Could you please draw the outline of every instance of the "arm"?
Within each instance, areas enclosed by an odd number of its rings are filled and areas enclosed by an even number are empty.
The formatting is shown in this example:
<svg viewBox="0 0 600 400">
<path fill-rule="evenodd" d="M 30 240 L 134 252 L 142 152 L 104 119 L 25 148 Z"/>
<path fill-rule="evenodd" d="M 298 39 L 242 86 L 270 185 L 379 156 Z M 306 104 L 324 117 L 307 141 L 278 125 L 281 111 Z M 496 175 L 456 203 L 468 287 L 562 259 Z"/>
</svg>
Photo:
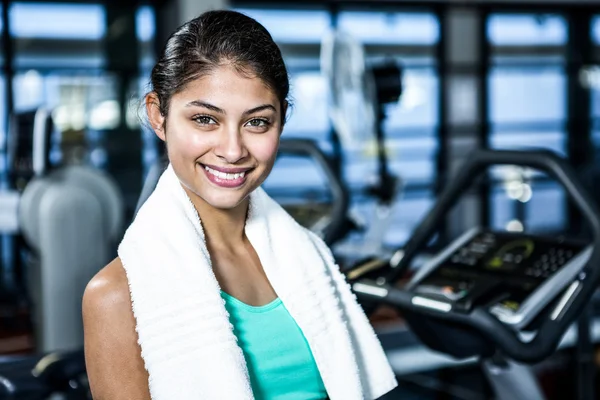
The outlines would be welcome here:
<svg viewBox="0 0 600 400">
<path fill-rule="evenodd" d="M 86 364 L 91 391 L 95 400 L 150 400 L 148 377 L 141 354 L 131 303 L 127 278 L 119 258 L 117 258 L 95 276 L 87 286 L 83 299 L 83 314 Z"/>
</svg>

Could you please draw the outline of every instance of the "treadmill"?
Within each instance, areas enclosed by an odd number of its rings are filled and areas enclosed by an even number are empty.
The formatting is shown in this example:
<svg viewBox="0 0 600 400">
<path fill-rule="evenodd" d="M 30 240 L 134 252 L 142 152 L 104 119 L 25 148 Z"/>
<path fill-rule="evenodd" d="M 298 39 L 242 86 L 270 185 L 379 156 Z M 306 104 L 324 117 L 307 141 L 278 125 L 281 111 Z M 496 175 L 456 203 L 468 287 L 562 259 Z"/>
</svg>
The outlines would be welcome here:
<svg viewBox="0 0 600 400">
<path fill-rule="evenodd" d="M 479 360 L 497 399 L 528 400 L 545 399 L 528 365 L 541 361 L 554 353 L 567 329 L 580 318 L 586 322 L 586 308 L 600 281 L 600 215 L 598 207 L 584 188 L 575 172 L 565 160 L 548 151 L 502 151 L 480 150 L 473 153 L 413 234 L 403 251 L 403 256 L 389 260 L 386 273 L 377 277 L 358 277 L 351 281 L 352 288 L 361 301 L 386 303 L 398 308 L 414 333 L 426 346 L 459 360 L 475 357 Z M 415 257 L 424 248 L 459 198 L 486 169 L 498 165 L 518 165 L 542 170 L 559 181 L 589 224 L 592 240 L 588 242 L 559 236 L 547 237 L 522 233 L 498 231 L 479 227 L 465 233 L 434 256 L 416 272 L 406 285 L 400 287 L 398 280 L 406 273 Z M 581 323 L 578 340 L 589 341 L 589 324 Z M 591 398 L 593 376 L 587 376 L 587 390 L 582 394 Z"/>
</svg>

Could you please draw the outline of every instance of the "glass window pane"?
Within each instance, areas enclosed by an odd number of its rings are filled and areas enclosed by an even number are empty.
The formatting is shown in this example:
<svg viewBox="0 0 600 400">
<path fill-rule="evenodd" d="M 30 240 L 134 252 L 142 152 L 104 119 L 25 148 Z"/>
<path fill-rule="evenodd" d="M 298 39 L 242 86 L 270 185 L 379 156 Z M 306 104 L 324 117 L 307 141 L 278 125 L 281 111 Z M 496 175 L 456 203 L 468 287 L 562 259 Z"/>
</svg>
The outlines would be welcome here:
<svg viewBox="0 0 600 400">
<path fill-rule="evenodd" d="M 497 14 L 489 17 L 487 27 L 487 34 L 489 42 L 493 45 L 511 45 L 515 46 L 538 45 L 562 45 L 566 44 L 567 38 L 567 24 L 565 19 L 560 16 L 546 15 L 531 15 L 523 14 L 515 15 Z"/>
<path fill-rule="evenodd" d="M 438 125 L 438 114 L 439 82 L 438 77 L 433 69 L 427 68 L 406 68 L 404 72 L 403 84 L 404 88 L 400 100 L 397 104 L 389 105 L 386 110 L 387 114 L 385 125 L 386 132 L 400 132 L 409 128 L 414 128 L 433 127 Z"/>
<path fill-rule="evenodd" d="M 489 89 L 489 108 L 490 119 L 493 124 L 505 123 L 563 121 L 566 117 L 566 79 L 564 68 L 560 66 L 548 66 L 531 68 L 521 67 L 496 67 L 492 69 L 488 79 Z"/>
<path fill-rule="evenodd" d="M 153 7 L 147 6 L 140 6 L 136 13 L 136 34 L 138 39 L 140 50 L 140 69 L 145 74 L 149 76 L 150 72 L 156 61 L 156 57 L 154 49 L 155 32 L 156 28 L 155 23 L 155 12 Z"/>
<path fill-rule="evenodd" d="M 591 111 L 592 117 L 600 117 L 600 86 L 596 87 L 590 87 L 591 103 Z"/>
<path fill-rule="evenodd" d="M 421 221 L 434 203 L 434 194 L 429 191 L 409 191 L 397 202 L 390 215 L 376 215 L 380 211 L 373 200 L 365 197 L 355 198 L 351 206 L 357 220 L 368 225 L 376 221 L 379 225 L 380 230 L 379 235 L 375 233 L 370 237 L 366 238 L 363 232 L 353 232 L 343 241 L 334 246 L 335 255 L 351 259 L 360 259 L 371 253 L 381 245 L 385 250 L 394 251 L 408 240 L 412 234 L 415 226 Z"/>
<path fill-rule="evenodd" d="M 7 110 L 5 92 L 6 94 L 6 80 L 4 75 L 0 73 L 0 149 L 4 150 L 6 143 L 6 132 L 5 132 L 7 117 Z M 0 160 L 0 168 L 4 168 L 5 164 L 4 159 L 4 152 L 2 150 Z"/>
<path fill-rule="evenodd" d="M 339 13 L 338 25 L 341 29 L 347 31 L 366 44 L 398 44 L 421 45 L 432 45 L 438 42 L 439 38 L 439 23 L 433 14 L 421 13 L 377 12 L 351 11 L 343 11 Z"/>
<path fill-rule="evenodd" d="M 150 6 L 142 6 L 137 9 L 136 15 L 136 34 L 139 41 L 149 41 L 154 39 L 155 33 L 155 16 L 154 9 Z"/>
<path fill-rule="evenodd" d="M 282 197 L 286 193 L 296 193 L 308 190 L 326 193 L 329 193 L 326 177 L 324 173 L 313 160 L 307 157 L 301 157 L 282 155 L 277 160 L 272 172 L 267 179 L 264 184 L 266 190 L 277 193 Z"/>
<path fill-rule="evenodd" d="M 328 88 L 326 80 L 319 72 L 298 72 L 291 75 L 291 96 L 293 105 L 289 113 L 289 119 L 286 124 L 284 130 L 284 136 L 308 137 L 318 140 L 327 140 L 330 127 L 328 112 Z"/>
<path fill-rule="evenodd" d="M 321 10 L 289 10 L 241 9 L 235 9 L 255 19 L 266 27 L 276 42 L 293 43 L 320 42 L 323 36 L 330 27 L 330 17 L 327 11 Z"/>
<path fill-rule="evenodd" d="M 12 34 L 15 39 L 15 51 L 14 66 L 18 69 L 30 69 L 49 70 L 57 68 L 81 69 L 97 69 L 102 67 L 104 59 L 104 51 L 102 39 L 105 33 L 105 10 L 103 6 L 93 4 L 31 3 L 17 2 L 10 5 L 9 17 L 11 21 Z"/>
<path fill-rule="evenodd" d="M 596 16 L 592 18 L 591 32 L 592 36 L 592 40 L 594 44 L 600 44 L 600 16 Z"/>
<path fill-rule="evenodd" d="M 545 232 L 560 231 L 566 229 L 566 218 L 565 214 L 566 206 L 566 196 L 561 185 L 555 182 L 542 182 L 538 183 L 534 182 L 532 185 L 532 196 L 531 200 L 528 204 L 526 223 L 531 229 L 540 232 Z"/>
<path fill-rule="evenodd" d="M 22 38 L 56 38 L 101 39 L 105 33 L 105 8 L 99 4 L 33 3 L 15 2 L 10 5 L 11 35 Z"/>
<path fill-rule="evenodd" d="M 524 203 L 511 198 L 512 194 L 508 193 L 507 187 L 498 185 L 493 191 L 492 204 L 492 219 L 491 224 L 494 229 L 507 230 L 512 226 L 513 228 L 521 224 L 527 232 L 538 232 L 548 234 L 552 232 L 560 232 L 566 228 L 566 219 L 565 215 L 566 197 L 562 188 L 557 182 L 535 182 L 528 184 L 531 190 L 529 199 Z"/>
<path fill-rule="evenodd" d="M 524 150 L 525 149 L 539 149 L 541 148 L 551 150 L 560 154 L 566 156 L 566 136 L 564 131 L 550 131 L 546 132 L 540 131 L 500 131 L 490 133 L 490 147 L 497 149 Z"/>
<path fill-rule="evenodd" d="M 30 110 L 41 106 L 45 104 L 45 84 L 44 79 L 38 71 L 34 70 L 30 70 L 23 73 L 17 73 L 14 78 L 14 107 L 15 111 L 21 111 Z"/>
</svg>

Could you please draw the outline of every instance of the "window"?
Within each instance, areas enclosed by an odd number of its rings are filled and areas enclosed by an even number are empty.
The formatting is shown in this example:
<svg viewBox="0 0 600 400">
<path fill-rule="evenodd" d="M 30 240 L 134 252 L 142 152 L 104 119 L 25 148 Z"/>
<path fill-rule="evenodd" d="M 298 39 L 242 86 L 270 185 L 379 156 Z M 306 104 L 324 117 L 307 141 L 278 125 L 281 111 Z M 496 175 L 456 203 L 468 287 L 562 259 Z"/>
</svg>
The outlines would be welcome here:
<svg viewBox="0 0 600 400">
<path fill-rule="evenodd" d="M 433 46 L 439 41 L 439 25 L 434 15 L 425 13 L 411 13 L 375 11 L 370 12 L 360 11 L 344 11 L 339 14 L 339 27 L 345 31 L 350 32 L 367 45 L 377 45 L 388 44 L 418 46 Z"/>
<path fill-rule="evenodd" d="M 283 138 L 310 138 L 327 148 L 331 126 L 328 113 L 328 84 L 320 72 L 320 47 L 321 39 L 329 29 L 331 17 L 327 11 L 318 9 L 299 10 L 254 9 L 248 8 L 237 10 L 256 19 L 265 26 L 281 49 L 290 77 L 290 97 L 293 105 L 288 111 L 288 118 L 284 129 Z M 285 155 L 279 157 L 271 174 L 264 185 L 265 189 L 279 202 L 292 212 L 295 204 L 310 202 L 313 208 L 319 208 L 320 203 L 330 201 L 330 194 L 325 177 L 316 164 L 308 159 Z M 294 213 L 295 217 L 302 221 L 302 213 Z"/>
<path fill-rule="evenodd" d="M 269 32 L 276 41 L 283 47 L 287 44 L 320 43 L 323 34 L 330 28 L 330 16 L 328 12 L 324 10 L 286 10 L 264 9 L 236 9 L 241 12 L 259 21 Z"/>
<path fill-rule="evenodd" d="M 350 9 L 340 11 L 338 18 L 339 28 L 354 35 L 364 46 L 368 66 L 392 58 L 403 67 L 403 93 L 398 103 L 387 106 L 384 130 L 390 170 L 403 181 L 402 193 L 388 216 L 378 216 L 373 199 L 363 195 L 355 198 L 357 214 L 365 221 L 384 226 L 382 239 L 385 247 L 396 248 L 404 244 L 417 224 L 432 205 L 434 198 L 433 185 L 435 181 L 436 157 L 438 149 L 437 130 L 439 122 L 439 81 L 436 66 L 435 52 L 439 37 L 439 23 L 434 14 L 390 11 L 367 11 Z M 377 165 L 375 145 L 347 155 L 350 162 L 347 168 L 347 180 L 356 191 L 364 190 L 365 186 L 376 178 Z M 365 237 L 358 237 L 348 240 L 348 246 L 361 250 Z"/>
<path fill-rule="evenodd" d="M 322 38 L 330 27 L 330 14 L 324 10 L 305 10 L 237 9 L 241 12 L 254 18 L 266 27 L 281 49 L 291 79 L 290 86 L 290 94 L 293 104 L 284 132 L 284 137 L 307 137 L 322 142 L 327 141 L 331 127 L 327 111 L 328 91 L 327 82 L 320 73 L 320 45 Z"/>
<path fill-rule="evenodd" d="M 491 56 L 491 66 L 488 78 L 488 95 L 490 130 L 490 147 L 500 149 L 519 149 L 546 148 L 566 157 L 566 95 L 565 48 L 567 41 L 567 22 L 562 16 L 555 15 L 509 14 L 496 14 L 490 16 L 487 22 L 487 33 Z M 492 173 L 495 183 L 491 193 L 492 213 L 491 218 L 492 226 L 497 229 L 519 229 L 551 231 L 559 231 L 566 226 L 566 198 L 561 186 L 540 173 L 510 167 L 506 168 L 495 168 Z"/>
<path fill-rule="evenodd" d="M 105 14 L 103 6 L 94 4 L 29 3 L 15 2 L 10 5 L 9 15 L 11 26 L 11 34 L 15 39 L 15 67 L 20 68 L 49 68 L 69 66 L 71 68 L 97 68 L 102 66 L 102 39 L 105 34 Z"/>
<path fill-rule="evenodd" d="M 592 45 L 594 48 L 594 55 L 596 66 L 589 68 L 586 72 L 586 76 L 580 75 L 580 79 L 585 79 L 584 83 L 589 87 L 591 95 L 591 106 L 592 130 L 592 139 L 596 149 L 600 148 L 600 67 L 597 66 L 600 64 L 600 16 L 597 16 L 592 19 L 591 29 L 592 41 Z"/>
<path fill-rule="evenodd" d="M 153 47 L 155 36 L 155 16 L 154 9 L 149 6 L 142 6 L 138 8 L 136 15 L 136 34 L 141 49 L 140 54 L 140 69 L 145 72 L 151 70 L 156 60 Z"/>
<path fill-rule="evenodd" d="M 487 25 L 487 34 L 489 43 L 493 46 L 505 46 L 509 45 L 522 47 L 527 46 L 564 46 L 567 40 L 567 24 L 563 17 L 554 15 L 506 14 L 496 14 L 490 16 Z"/>
<path fill-rule="evenodd" d="M 438 104 L 439 84 L 435 61 L 435 47 L 439 40 L 439 23 L 434 14 L 343 9 L 333 18 L 328 11 L 320 9 L 298 10 L 268 10 L 247 8 L 238 10 L 257 19 L 268 29 L 280 47 L 291 76 L 291 95 L 294 105 L 284 131 L 284 137 L 301 137 L 316 140 L 327 150 L 331 149 L 330 134 L 332 126 L 329 114 L 330 88 L 327 80 L 320 70 L 321 41 L 337 19 L 338 28 L 351 34 L 364 47 L 367 66 L 389 59 L 397 60 L 404 69 L 403 81 L 404 91 L 399 103 L 387 107 L 384 127 L 391 171 L 402 178 L 404 192 L 402 198 L 394 209 L 384 241 L 390 248 L 402 245 L 416 224 L 432 203 L 435 177 L 435 159 L 437 151 Z M 376 179 L 377 161 L 374 133 L 372 143 L 357 149 L 344 148 L 344 177 L 351 190 L 353 212 L 366 221 L 373 221 L 375 206 L 373 199 L 365 195 L 365 189 Z M 281 174 L 275 169 L 267 183 L 271 194 L 283 192 L 283 182 L 277 176 L 286 176 L 294 185 L 286 187 L 288 191 L 298 186 L 301 190 L 315 190 L 308 179 L 293 178 L 297 173 L 300 177 L 313 175 L 314 171 L 299 162 L 280 161 Z M 357 234 L 356 241 L 352 238 L 340 246 L 354 249 L 361 240 Z M 306 198 L 298 195 L 298 199 Z"/>
<path fill-rule="evenodd" d="M 136 87 L 130 89 L 132 101 L 127 110 L 127 123 L 132 128 L 138 127 L 141 131 L 142 139 L 142 154 L 143 176 L 145 177 L 147 173 L 158 157 L 158 148 L 161 144 L 157 138 L 153 130 L 148 128 L 147 124 L 140 123 L 140 117 L 143 121 L 146 114 L 138 101 L 150 90 L 150 77 L 151 71 L 156 61 L 156 55 L 154 51 L 154 44 L 156 32 L 156 18 L 154 8 L 150 6 L 140 6 L 136 13 L 136 34 L 140 48 L 140 75 Z"/>
<path fill-rule="evenodd" d="M 106 61 L 103 41 L 106 34 L 106 10 L 102 4 L 49 3 L 13 2 L 10 7 L 9 14 L 12 34 L 15 40 L 14 110 L 19 111 L 44 106 L 51 111 L 57 128 L 61 135 L 62 160 L 68 162 L 74 158 L 78 160 L 82 157 L 96 167 L 104 167 L 107 160 L 103 133 L 120 125 L 122 109 L 127 109 L 126 122 L 133 128 L 140 128 L 136 103 L 124 108 L 120 103 L 119 90 L 120 81 L 115 73 L 103 71 Z M 140 46 L 140 78 L 129 90 L 130 98 L 138 99 L 145 91 L 150 69 L 155 59 L 153 48 L 155 22 L 153 9 L 148 6 L 140 6 L 136 15 L 136 31 Z M 156 154 L 155 146 L 144 146 L 144 157 L 149 159 Z"/>
</svg>

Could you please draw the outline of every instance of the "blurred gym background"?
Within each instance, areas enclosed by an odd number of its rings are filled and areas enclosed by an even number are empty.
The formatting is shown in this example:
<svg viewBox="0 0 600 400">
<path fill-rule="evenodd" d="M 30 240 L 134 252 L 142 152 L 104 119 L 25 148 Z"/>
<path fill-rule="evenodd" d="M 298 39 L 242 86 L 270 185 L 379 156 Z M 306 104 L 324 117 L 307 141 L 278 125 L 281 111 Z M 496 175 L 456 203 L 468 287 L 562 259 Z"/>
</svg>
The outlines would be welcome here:
<svg viewBox="0 0 600 400">
<path fill-rule="evenodd" d="M 390 255 L 401 249 L 461 163 L 475 149 L 548 149 L 567 159 L 598 199 L 600 131 L 600 1 L 590 0 L 457 0 L 315 1 L 226 0 L 3 1 L 0 6 L 0 223 L 0 371 L 20 369 L 11 359 L 78 349 L 81 345 L 79 306 L 84 283 L 116 254 L 116 245 L 136 211 L 145 182 L 164 154 L 157 137 L 146 125 L 141 101 L 148 88 L 149 73 L 169 33 L 182 23 L 208 9 L 229 8 L 242 11 L 265 25 L 281 48 L 291 77 L 293 106 L 283 137 L 289 141 L 264 187 L 300 221 L 323 234 L 336 215 L 341 216 L 330 243 L 343 268 L 368 257 Z M 582 233 L 584 222 L 559 184 L 546 175 L 529 169 L 511 166 L 491 169 L 488 180 L 469 191 L 440 231 L 437 241 L 443 243 L 476 224 L 513 232 L 528 231 L 551 236 Z M 488 396 L 485 380 L 470 362 L 456 362 L 422 347 L 393 309 L 383 308 L 371 316 L 401 382 L 402 398 L 440 399 L 445 398 L 478 399 Z M 571 398 L 576 379 L 573 374 L 575 340 L 571 334 L 557 355 L 536 369 L 551 398 Z M 359 84 L 376 73 L 362 66 L 386 65 L 400 77 L 390 96 L 373 95 Z M 346 67 L 342 67 L 331 47 L 331 31 L 346 32 Z M 90 255 L 84 272 L 71 261 L 82 254 Z M 592 325 L 592 341 L 600 341 L 600 320 Z M 340 83 L 334 78 L 348 75 L 348 81 Z M 94 207 L 86 205 L 89 198 L 97 200 Z M 361 114 L 366 107 L 376 112 Z M 75 246 L 80 253 L 68 253 Z"/>
</svg>

